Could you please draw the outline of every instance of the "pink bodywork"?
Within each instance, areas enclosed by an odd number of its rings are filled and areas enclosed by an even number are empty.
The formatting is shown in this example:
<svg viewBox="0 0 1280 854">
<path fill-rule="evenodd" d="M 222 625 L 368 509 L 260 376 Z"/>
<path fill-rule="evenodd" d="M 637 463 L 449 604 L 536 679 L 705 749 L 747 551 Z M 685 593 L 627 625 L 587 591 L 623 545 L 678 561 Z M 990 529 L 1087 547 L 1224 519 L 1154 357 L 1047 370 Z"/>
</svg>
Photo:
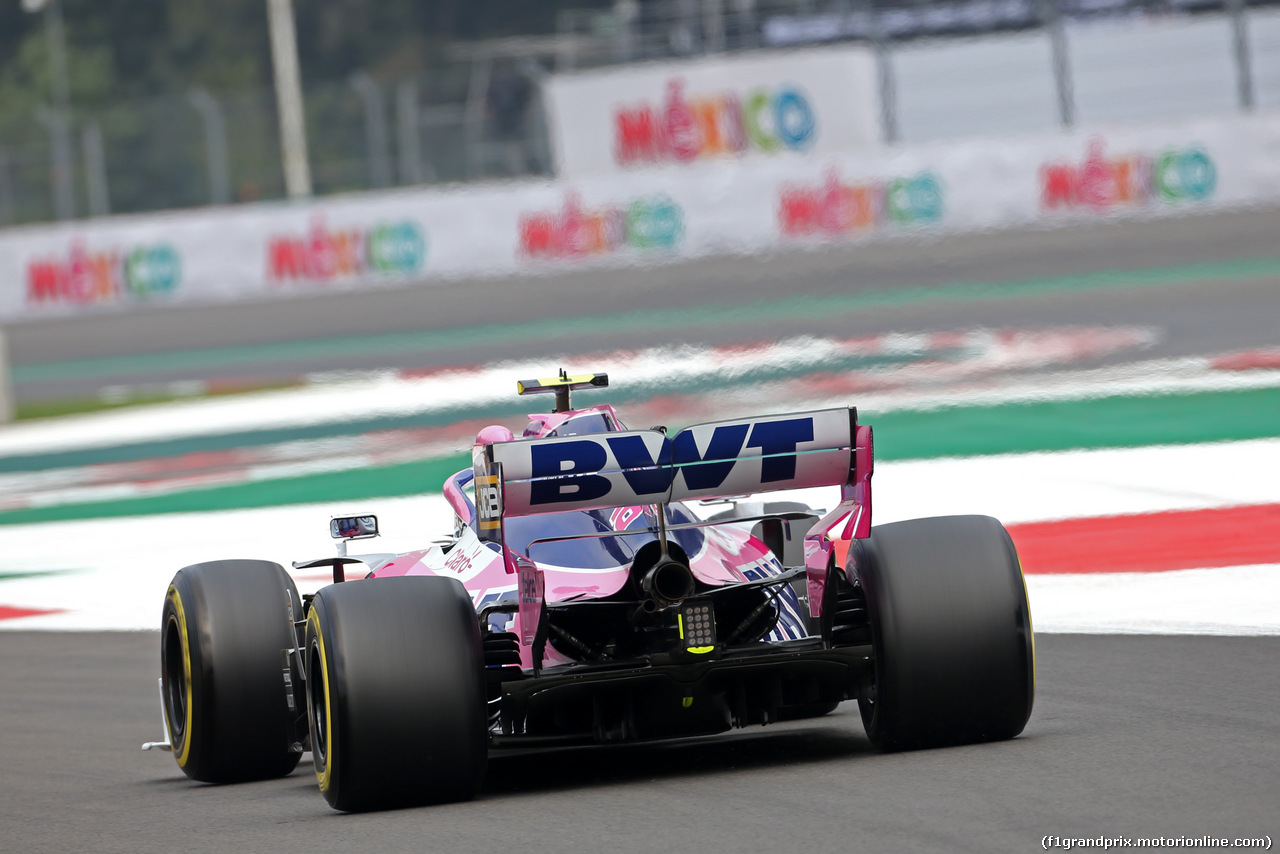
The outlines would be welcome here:
<svg viewBox="0 0 1280 854">
<path fill-rule="evenodd" d="M 810 616 L 821 616 L 829 575 L 833 568 L 847 566 L 848 553 L 852 540 L 869 538 L 871 531 L 871 479 L 873 472 L 873 440 L 871 427 L 859 425 L 854 438 L 854 460 L 849 483 L 841 486 L 841 502 L 814 525 L 805 538 L 804 549 Z M 843 524 L 842 530 L 837 534 L 835 530 Z"/>
<path fill-rule="evenodd" d="M 618 592 L 629 581 L 629 565 L 597 569 L 587 569 L 541 564 L 504 546 L 501 551 L 478 540 L 468 525 L 473 516 L 473 508 L 458 482 L 466 471 L 447 479 L 442 493 L 463 525 L 463 535 L 447 556 L 439 546 L 400 555 L 378 567 L 371 577 L 434 575 L 456 578 L 464 584 L 477 607 L 494 601 L 518 599 L 519 608 L 506 628 L 519 638 L 522 666 L 531 667 L 534 636 L 543 602 L 557 603 L 576 598 L 602 598 Z M 851 540 L 870 535 L 872 454 L 871 428 L 859 425 L 855 439 L 854 460 L 849 483 L 841 487 L 841 503 L 813 526 L 805 538 L 804 553 L 811 616 L 820 616 L 830 568 L 843 564 Z M 779 567 L 768 546 L 742 529 L 724 525 L 702 527 L 704 548 L 689 557 L 692 574 L 700 581 L 714 587 L 748 580 L 747 571 Z M 532 415 L 527 437 L 543 438 L 570 418 L 593 413 L 606 414 L 618 429 L 624 429 L 612 406 L 604 405 L 566 412 Z M 623 531 L 648 507 L 617 508 L 610 517 L 614 530 Z M 569 662 L 548 644 L 544 653 L 544 666 Z M 479 439 L 496 440 L 502 428 L 485 428 Z"/>
</svg>

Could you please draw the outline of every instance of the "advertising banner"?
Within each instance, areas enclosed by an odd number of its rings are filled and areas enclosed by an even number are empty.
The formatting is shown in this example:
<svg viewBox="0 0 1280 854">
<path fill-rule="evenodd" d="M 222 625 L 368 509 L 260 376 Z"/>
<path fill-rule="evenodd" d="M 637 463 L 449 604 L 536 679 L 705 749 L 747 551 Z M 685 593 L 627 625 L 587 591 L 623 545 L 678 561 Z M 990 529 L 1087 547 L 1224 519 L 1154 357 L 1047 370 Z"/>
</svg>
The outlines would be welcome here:
<svg viewBox="0 0 1280 854">
<path fill-rule="evenodd" d="M 545 86 L 548 121 L 559 176 L 575 178 L 670 164 L 694 166 L 718 160 L 793 159 L 878 146 L 882 138 L 875 58 L 869 47 L 845 47 L 637 65 L 611 70 L 554 75 Z"/>
<path fill-rule="evenodd" d="M 290 297 L 335 289 L 370 289 L 429 279 L 437 270 L 455 276 L 514 268 L 516 222 L 506 194 L 457 191 L 409 191 L 334 198 L 299 204 L 269 204 L 106 219 L 0 231 L 0 319 L 49 317 L 97 311 L 117 311 L 168 304 L 197 304 L 233 299 Z M 495 247 L 504 244 L 501 262 L 495 262 Z"/>
<path fill-rule="evenodd" d="M 798 158 L 711 158 L 697 164 L 663 163 L 591 177 L 448 189 L 426 188 L 338 197 L 307 203 L 260 204 L 0 230 L 0 321 L 7 322 L 159 306 L 289 298 L 328 291 L 432 286 L 466 277 L 541 274 L 581 265 L 637 265 L 710 255 L 766 253 L 789 247 L 1078 222 L 1117 217 L 1149 217 L 1280 202 L 1280 113 L 1162 126 L 1099 127 L 1059 133 L 834 152 Z"/>
</svg>

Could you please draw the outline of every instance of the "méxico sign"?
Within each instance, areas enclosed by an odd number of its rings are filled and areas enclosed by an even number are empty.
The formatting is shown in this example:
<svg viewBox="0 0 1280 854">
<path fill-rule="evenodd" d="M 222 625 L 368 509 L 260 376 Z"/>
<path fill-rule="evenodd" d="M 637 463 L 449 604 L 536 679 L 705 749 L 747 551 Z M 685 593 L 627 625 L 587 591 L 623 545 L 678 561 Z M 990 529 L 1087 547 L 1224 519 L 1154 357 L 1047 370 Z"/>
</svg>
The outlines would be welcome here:
<svg viewBox="0 0 1280 854">
<path fill-rule="evenodd" d="M 1085 157 L 1079 162 L 1050 161 L 1040 165 L 1041 208 L 1046 211 L 1061 209 L 1088 209 L 1103 211 L 1125 207 L 1142 207 L 1160 204 L 1174 205 L 1207 201 L 1213 197 L 1217 183 L 1217 169 L 1211 156 L 1201 146 L 1166 147 L 1159 150 L 1111 154 L 1106 151 L 1104 140 L 1099 137 L 1091 140 Z"/>
<path fill-rule="evenodd" d="M 422 228 L 411 220 L 330 227 L 322 215 L 315 214 L 309 230 L 304 233 L 284 232 L 272 234 L 267 243 L 267 278 L 270 283 L 283 284 L 296 281 L 320 283 L 371 276 L 401 276 L 419 272 L 425 263 L 426 241 Z"/>
<path fill-rule="evenodd" d="M 179 287 L 182 271 L 180 255 L 171 244 L 162 240 L 148 244 L 117 245 L 104 248 L 90 248 L 82 238 L 73 239 L 66 250 L 32 258 L 27 264 L 25 301 L 27 306 L 108 304 L 171 297 Z"/>
<path fill-rule="evenodd" d="M 877 145 L 881 139 L 874 59 L 870 51 L 857 46 L 684 62 L 647 64 L 614 70 L 554 76 L 547 86 L 548 114 L 559 174 L 570 176 L 610 173 L 657 165 L 682 165 L 754 156 L 765 157 L 843 152 Z"/>
</svg>

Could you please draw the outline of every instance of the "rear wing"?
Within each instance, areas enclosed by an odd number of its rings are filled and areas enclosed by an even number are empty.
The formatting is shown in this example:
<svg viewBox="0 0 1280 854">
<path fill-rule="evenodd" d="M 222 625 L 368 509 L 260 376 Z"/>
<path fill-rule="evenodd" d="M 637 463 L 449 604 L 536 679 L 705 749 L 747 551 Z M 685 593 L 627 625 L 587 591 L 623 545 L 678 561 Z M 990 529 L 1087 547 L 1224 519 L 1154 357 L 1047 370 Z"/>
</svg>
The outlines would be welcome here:
<svg viewBox="0 0 1280 854">
<path fill-rule="evenodd" d="M 474 449 L 476 501 L 481 531 L 500 532 L 501 518 L 567 510 L 655 504 L 686 499 L 707 499 L 777 490 L 853 484 L 857 411 L 850 407 L 698 424 L 670 436 L 659 430 L 625 431 L 496 443 Z"/>
</svg>

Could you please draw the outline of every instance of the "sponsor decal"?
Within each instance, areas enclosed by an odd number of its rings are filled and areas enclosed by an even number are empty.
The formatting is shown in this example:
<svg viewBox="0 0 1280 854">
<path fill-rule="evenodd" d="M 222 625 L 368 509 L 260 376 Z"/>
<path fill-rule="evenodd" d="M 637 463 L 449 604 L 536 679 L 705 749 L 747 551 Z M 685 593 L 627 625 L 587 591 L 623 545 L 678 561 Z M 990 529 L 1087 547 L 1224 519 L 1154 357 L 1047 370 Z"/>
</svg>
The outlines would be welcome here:
<svg viewBox="0 0 1280 854">
<path fill-rule="evenodd" d="M 501 479 L 496 475 L 486 474 L 475 477 L 475 500 L 479 518 L 479 526 L 482 531 L 501 529 L 502 504 L 501 495 Z"/>
<path fill-rule="evenodd" d="M 1164 204 L 1170 205 L 1199 202 L 1211 198 L 1216 188 L 1216 167 L 1207 152 L 1198 147 L 1168 148 L 1157 154 L 1136 153 L 1108 156 L 1102 138 L 1091 140 L 1084 161 L 1079 164 L 1063 163 L 1047 163 L 1040 166 L 1041 208 L 1047 211 L 1061 208 L 1103 210 Z"/>
<path fill-rule="evenodd" d="M 520 621 L 520 640 L 523 645 L 530 646 L 534 644 L 537 638 L 545 592 L 545 579 L 543 574 L 534 563 L 522 555 L 512 555 L 517 564 L 518 592 L 518 613 Z"/>
<path fill-rule="evenodd" d="M 178 290 L 181 279 L 181 263 L 179 253 L 168 243 L 139 245 L 123 249 L 89 250 L 82 240 L 74 240 L 66 256 L 33 260 L 28 264 L 26 301 L 28 305 L 55 304 L 85 305 L 168 297 Z"/>
<path fill-rule="evenodd" d="M 444 559 L 441 574 L 448 574 L 464 583 L 469 582 L 496 561 L 501 567 L 502 558 L 500 554 L 488 548 L 468 529 Z"/>
<path fill-rule="evenodd" d="M 594 208 L 585 208 L 576 193 L 570 192 L 566 196 L 563 208 L 559 211 L 541 211 L 521 215 L 519 219 L 519 253 L 525 257 L 551 259 L 615 253 L 627 249 L 672 249 L 682 239 L 684 227 L 684 213 L 681 207 L 664 194 L 635 198 L 621 205 L 608 204 Z"/>
<path fill-rule="evenodd" d="M 617 531 L 626 530 L 635 520 L 643 518 L 647 512 L 657 513 L 654 505 L 644 505 L 640 506 L 624 506 L 613 509 L 610 516 L 610 526 Z"/>
<path fill-rule="evenodd" d="M 269 281 L 280 284 L 296 281 L 327 282 L 368 275 L 385 276 L 406 275 L 421 271 L 426 259 L 426 239 L 420 226 L 412 221 L 380 223 L 367 229 L 357 226 L 329 228 L 322 216 L 316 216 L 305 235 L 276 235 L 269 238 L 267 253 L 267 276 Z"/>
<path fill-rule="evenodd" d="M 887 226 L 927 225 L 939 222 L 943 213 L 943 196 L 940 182 L 932 172 L 924 171 L 912 176 L 860 183 L 846 183 L 841 180 L 838 171 L 832 167 L 818 185 L 786 184 L 780 190 L 777 210 L 780 230 L 786 236 L 838 236 Z"/>
<path fill-rule="evenodd" d="M 812 147 L 818 132 L 818 120 L 809 100 L 800 88 L 792 84 L 784 84 L 776 88 L 761 87 L 743 92 L 724 92 L 688 97 L 683 93 L 684 79 L 676 78 L 669 82 L 666 100 L 660 104 L 642 103 L 616 106 L 614 113 L 614 160 L 621 166 L 661 163 L 687 163 L 698 159 L 750 151 L 773 153 L 785 150 L 803 151 Z"/>
<path fill-rule="evenodd" d="M 705 451 L 699 451 L 694 431 L 683 430 L 672 439 L 661 436 L 661 448 L 655 456 L 642 435 L 636 434 L 545 443 L 531 443 L 529 449 L 531 462 L 530 505 L 555 504 L 564 501 L 598 501 L 612 490 L 610 479 L 598 473 L 607 468 L 610 452 L 633 494 L 663 496 L 669 493 L 676 476 L 681 475 L 687 490 L 702 490 L 720 487 L 733 469 L 743 448 L 760 448 L 760 485 L 790 480 L 796 476 L 796 455 L 799 444 L 814 441 L 814 418 L 805 417 L 782 420 L 720 425 L 712 429 Z"/>
<path fill-rule="evenodd" d="M 845 483 L 850 473 L 850 409 L 833 408 L 787 417 L 709 423 L 691 426 L 671 437 L 657 430 L 596 434 L 532 441 L 499 443 L 487 446 L 496 463 L 502 463 L 507 516 L 575 508 L 610 508 L 712 496 Z"/>
</svg>

